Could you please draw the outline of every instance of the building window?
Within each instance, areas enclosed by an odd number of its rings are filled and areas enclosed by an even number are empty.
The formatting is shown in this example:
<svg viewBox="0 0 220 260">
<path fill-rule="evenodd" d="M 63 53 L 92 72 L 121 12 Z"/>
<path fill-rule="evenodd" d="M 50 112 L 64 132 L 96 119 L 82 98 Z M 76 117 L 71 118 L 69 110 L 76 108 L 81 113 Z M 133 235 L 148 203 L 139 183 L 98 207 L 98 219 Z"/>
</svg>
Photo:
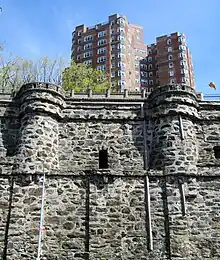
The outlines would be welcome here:
<svg viewBox="0 0 220 260">
<path fill-rule="evenodd" d="M 145 64 L 140 64 L 140 68 L 143 69 L 147 69 L 147 65 Z M 139 64 L 138 65 L 139 67 Z"/>
<path fill-rule="evenodd" d="M 89 43 L 84 45 L 84 50 L 91 49 L 93 45 L 91 44 L 93 43 Z"/>
<path fill-rule="evenodd" d="M 180 65 L 183 66 L 187 66 L 187 60 L 184 59 L 180 61 Z"/>
<path fill-rule="evenodd" d="M 153 80 L 149 80 L 149 85 L 153 85 Z"/>
<path fill-rule="evenodd" d="M 125 68 L 125 66 L 126 66 L 124 62 L 118 62 L 118 67 Z"/>
<path fill-rule="evenodd" d="M 117 46 L 113 45 L 111 47 L 111 51 L 114 51 L 116 47 Z"/>
<path fill-rule="evenodd" d="M 152 69 L 152 64 L 149 64 L 148 69 Z"/>
<path fill-rule="evenodd" d="M 92 65 L 92 60 L 88 60 L 84 61 L 84 64 L 87 65 Z"/>
<path fill-rule="evenodd" d="M 167 41 L 167 45 L 170 45 L 171 43 L 171 39 L 168 39 Z"/>
<path fill-rule="evenodd" d="M 102 39 L 98 41 L 98 46 L 106 44 L 107 40 L 106 42 L 106 39 Z"/>
<path fill-rule="evenodd" d="M 168 57 L 168 60 L 172 60 L 173 58 L 172 54 L 171 56 L 170 54 Z"/>
<path fill-rule="evenodd" d="M 178 42 L 180 42 L 180 43 L 185 41 L 185 37 L 183 35 L 178 38 Z"/>
<path fill-rule="evenodd" d="M 148 49 L 148 54 L 151 54 L 152 52 L 152 50 L 150 49 Z"/>
<path fill-rule="evenodd" d="M 102 149 L 102 150 L 99 151 L 99 169 L 107 169 L 108 167 L 108 154 L 107 150 Z"/>
<path fill-rule="evenodd" d="M 186 58 L 186 53 L 182 52 L 180 52 L 179 55 L 180 58 Z"/>
<path fill-rule="evenodd" d="M 125 31 L 124 32 L 124 28 L 119 27 L 118 29 L 117 27 L 117 32 L 120 32 L 122 35 Z"/>
<path fill-rule="evenodd" d="M 80 60 L 81 59 L 81 55 L 77 55 L 77 60 Z"/>
<path fill-rule="evenodd" d="M 141 83 L 146 84 L 144 85 L 148 85 L 148 80 L 146 79 L 141 79 Z"/>
<path fill-rule="evenodd" d="M 119 18 L 117 22 L 119 24 L 124 24 L 125 23 L 124 18 Z"/>
<path fill-rule="evenodd" d="M 141 71 L 140 73 L 142 77 L 147 77 L 148 76 L 147 72 Z"/>
<path fill-rule="evenodd" d="M 103 37 L 107 36 L 106 35 L 106 31 L 102 31 L 98 33 L 98 38 Z"/>
<path fill-rule="evenodd" d="M 87 42 L 85 41 L 89 41 L 93 40 L 93 36 L 92 35 L 88 35 L 84 37 L 84 41 Z"/>
<path fill-rule="evenodd" d="M 126 47 L 122 44 L 120 42 L 117 46 L 117 49 L 124 49 Z"/>
<path fill-rule="evenodd" d="M 152 77 L 153 76 L 153 72 L 149 72 L 149 77 Z"/>
<path fill-rule="evenodd" d="M 168 52 L 172 52 L 172 47 L 168 47 Z"/>
<path fill-rule="evenodd" d="M 169 68 L 173 68 L 173 62 L 170 62 L 169 64 Z"/>
<path fill-rule="evenodd" d="M 97 58 L 97 63 L 100 63 L 106 61 L 106 56 L 102 56 Z"/>
<path fill-rule="evenodd" d="M 170 79 L 170 84 L 174 84 L 175 82 L 175 80 L 174 79 Z"/>
<path fill-rule="evenodd" d="M 81 44 L 81 40 L 79 38 L 78 43 L 79 44 Z"/>
<path fill-rule="evenodd" d="M 97 54 L 101 54 L 105 53 L 106 49 L 107 48 L 100 48 L 97 50 Z"/>
<path fill-rule="evenodd" d="M 81 51 L 81 46 L 78 46 L 77 49 L 77 51 Z"/>
<path fill-rule="evenodd" d="M 115 72 L 112 72 L 111 75 L 112 78 L 116 77 L 115 76 Z"/>
<path fill-rule="evenodd" d="M 124 40 L 124 36 L 120 35 L 118 35 L 117 38 L 118 41 L 122 40 L 123 41 Z"/>
<path fill-rule="evenodd" d="M 152 62 L 152 57 L 148 57 L 148 62 Z"/>
<path fill-rule="evenodd" d="M 88 52 L 85 52 L 84 54 L 84 58 L 91 57 L 92 55 L 92 51 Z"/>
<path fill-rule="evenodd" d="M 79 31 L 78 34 L 78 36 L 81 36 L 82 35 L 82 31 Z"/>
<path fill-rule="evenodd" d="M 173 77 L 174 75 L 174 71 L 170 71 L 169 73 L 170 77 Z"/>
<path fill-rule="evenodd" d="M 97 66 L 97 70 L 104 71 L 106 70 L 106 65 L 99 65 L 101 66 Z"/>
<path fill-rule="evenodd" d="M 125 86 L 126 84 L 126 82 L 122 80 L 121 83 L 122 86 Z"/>
<path fill-rule="evenodd" d="M 179 47 L 179 51 L 180 50 L 186 51 L 186 46 L 180 45 Z"/>
<path fill-rule="evenodd" d="M 120 57 L 123 58 L 125 58 L 125 54 L 124 53 L 120 53 Z"/>
</svg>

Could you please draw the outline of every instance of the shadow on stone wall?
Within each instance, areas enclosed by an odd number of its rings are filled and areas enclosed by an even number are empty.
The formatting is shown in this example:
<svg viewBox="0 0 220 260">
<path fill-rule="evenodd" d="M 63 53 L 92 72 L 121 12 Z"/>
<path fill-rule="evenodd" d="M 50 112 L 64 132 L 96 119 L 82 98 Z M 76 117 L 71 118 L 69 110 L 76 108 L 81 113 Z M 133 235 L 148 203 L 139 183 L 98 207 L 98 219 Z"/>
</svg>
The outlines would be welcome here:
<svg viewBox="0 0 220 260">
<path fill-rule="evenodd" d="M 15 155 L 18 141 L 18 139 L 20 124 L 18 116 L 18 112 L 19 108 L 16 98 L 13 98 L 11 102 L 7 105 L 3 116 L 1 120 L 1 125 L 2 143 L 5 150 L 6 148 L 6 156 L 10 157 Z"/>
<path fill-rule="evenodd" d="M 135 115 L 135 120 L 134 120 L 130 122 L 132 126 L 132 137 L 134 144 L 135 147 L 139 153 L 139 155 L 142 159 L 142 170 L 147 169 L 148 169 L 149 165 L 149 156 L 150 146 L 147 135 L 147 128 L 148 122 L 149 120 L 145 118 L 144 120 L 143 115 L 143 111 L 140 106 L 140 109 L 137 109 Z M 133 158 L 135 161 L 135 157 L 133 153 Z"/>
<path fill-rule="evenodd" d="M 5 228 L 4 241 L 4 246 L 2 252 L 2 259 L 5 260 L 7 259 L 8 240 L 9 231 L 11 215 L 12 208 L 13 192 L 14 183 L 14 179 L 13 177 L 9 179 L 10 190 L 9 190 L 8 207 L 8 212 L 6 222 Z"/>
<path fill-rule="evenodd" d="M 15 167 L 14 161 L 14 157 L 16 153 L 20 124 L 18 116 L 18 108 L 19 110 L 18 104 L 15 98 L 12 98 L 10 103 L 1 104 L 2 111 L 5 107 L 4 113 L 0 116 L 2 116 L 0 121 L 1 127 L 1 137 L 0 144 L 1 142 L 0 158 L 2 166 L 1 169 L 3 174 L 8 176 L 8 180 L 10 189 L 9 188 L 8 207 L 5 228 L 4 241 L 4 245 L 2 253 L 2 259 L 5 260 L 7 259 L 8 239 L 10 224 L 11 215 L 13 199 L 13 194 L 14 184 L 15 178 L 11 175 Z"/>
<path fill-rule="evenodd" d="M 166 253 L 168 257 L 168 259 L 171 259 L 171 255 L 170 238 L 170 230 L 169 213 L 168 203 L 167 184 L 167 179 L 165 175 L 159 182 L 159 185 L 161 189 L 161 198 L 163 202 L 163 207 L 164 223 L 165 241 L 165 245 Z"/>
</svg>

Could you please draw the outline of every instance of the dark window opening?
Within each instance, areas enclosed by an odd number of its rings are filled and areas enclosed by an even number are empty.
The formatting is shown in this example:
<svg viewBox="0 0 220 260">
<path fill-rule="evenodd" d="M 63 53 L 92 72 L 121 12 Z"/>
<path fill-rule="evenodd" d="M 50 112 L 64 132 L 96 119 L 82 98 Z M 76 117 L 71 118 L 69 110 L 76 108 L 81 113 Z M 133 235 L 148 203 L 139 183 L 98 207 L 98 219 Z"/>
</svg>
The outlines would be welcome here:
<svg viewBox="0 0 220 260">
<path fill-rule="evenodd" d="M 214 154 L 216 159 L 220 159 L 220 146 L 216 146 L 212 149 L 214 149 Z"/>
<path fill-rule="evenodd" d="M 99 153 L 99 169 L 107 169 L 108 167 L 108 155 L 107 150 L 100 150 Z"/>
</svg>

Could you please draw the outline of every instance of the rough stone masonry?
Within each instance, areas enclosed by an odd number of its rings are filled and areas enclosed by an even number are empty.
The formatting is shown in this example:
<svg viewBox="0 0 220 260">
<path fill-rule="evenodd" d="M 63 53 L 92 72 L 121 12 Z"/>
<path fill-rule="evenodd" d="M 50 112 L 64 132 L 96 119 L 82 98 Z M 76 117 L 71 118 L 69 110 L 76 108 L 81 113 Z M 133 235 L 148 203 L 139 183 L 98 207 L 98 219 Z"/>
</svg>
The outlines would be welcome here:
<svg viewBox="0 0 220 260">
<path fill-rule="evenodd" d="M 2 259 L 13 260 L 24 259 L 31 260 L 37 257 L 42 187 L 41 177 L 45 174 L 44 230 L 42 240 L 42 260 L 81 260 L 85 259 L 96 260 L 116 260 L 144 259 L 155 260 L 166 259 L 179 260 L 220 259 L 220 102 L 203 101 L 190 87 L 178 85 L 157 87 L 147 98 L 144 93 L 128 93 L 99 95 L 66 93 L 57 85 L 41 83 L 31 83 L 23 86 L 14 97 L 2 93 L 0 102 L 1 124 L 0 150 L 0 254 Z"/>
</svg>

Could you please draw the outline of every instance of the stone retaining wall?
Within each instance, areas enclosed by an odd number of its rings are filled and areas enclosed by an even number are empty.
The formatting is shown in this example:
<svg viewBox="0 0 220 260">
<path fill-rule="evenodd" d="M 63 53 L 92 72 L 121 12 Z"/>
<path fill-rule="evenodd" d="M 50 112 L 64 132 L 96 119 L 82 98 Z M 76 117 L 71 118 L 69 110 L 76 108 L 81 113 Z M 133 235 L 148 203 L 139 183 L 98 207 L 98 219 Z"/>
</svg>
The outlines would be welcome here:
<svg viewBox="0 0 220 260">
<path fill-rule="evenodd" d="M 35 83 L 24 85 L 14 98 L 0 100 L 0 120 L 1 124 L 0 147 L 0 252 L 2 259 L 16 260 L 21 259 L 36 259 L 38 244 L 42 184 L 41 179 L 46 173 L 44 211 L 44 227 L 42 239 L 42 259 L 59 260 L 76 259 L 80 260 L 111 259 L 167 259 L 178 260 L 209 259 L 220 259 L 220 201 L 219 197 L 220 183 L 220 159 L 217 151 L 220 146 L 220 102 L 206 102 L 199 100 L 194 90 L 185 86 L 168 86 L 158 87 L 148 98 L 145 93 L 139 94 L 126 92 L 121 95 L 82 95 L 68 95 L 58 86 L 49 84 Z M 106 160 L 99 155 L 101 150 L 107 151 L 107 166 L 100 170 L 100 160 Z"/>
</svg>

